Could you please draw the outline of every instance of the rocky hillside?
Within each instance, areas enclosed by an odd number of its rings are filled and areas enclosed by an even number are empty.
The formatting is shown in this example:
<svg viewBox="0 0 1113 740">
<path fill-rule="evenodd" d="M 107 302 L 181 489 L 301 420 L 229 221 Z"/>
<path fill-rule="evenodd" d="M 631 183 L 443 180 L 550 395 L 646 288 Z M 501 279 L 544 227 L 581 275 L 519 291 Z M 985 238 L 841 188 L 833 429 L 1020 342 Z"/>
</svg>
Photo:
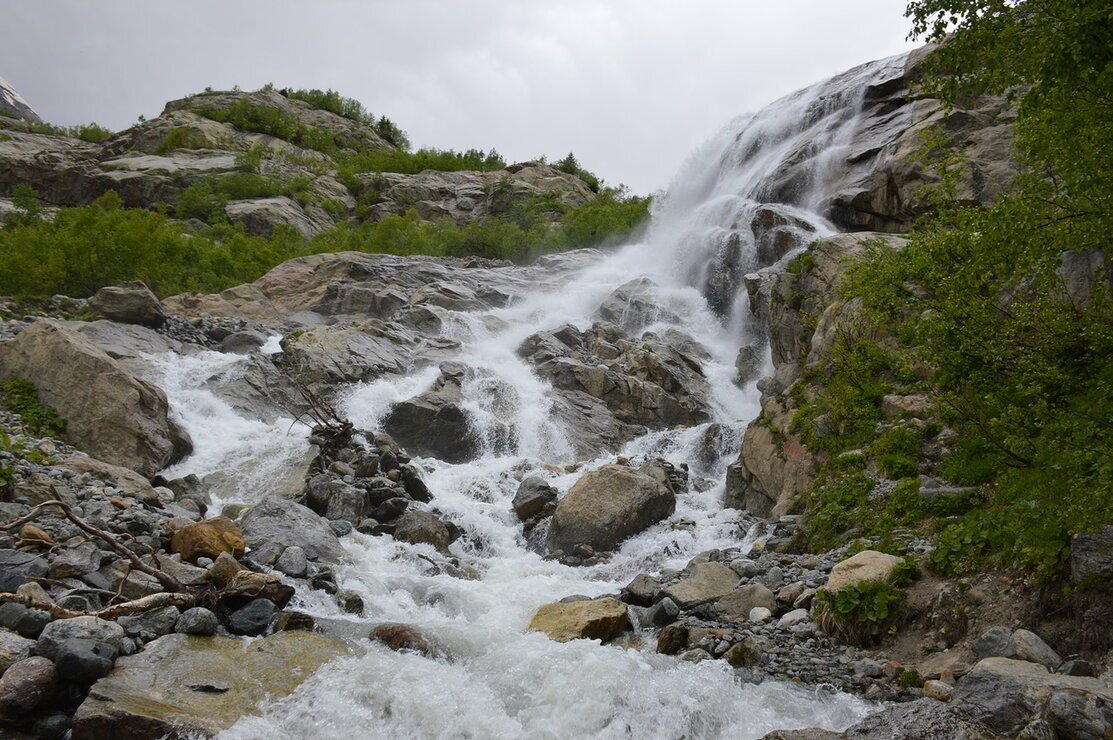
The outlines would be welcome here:
<svg viewBox="0 0 1113 740">
<path fill-rule="evenodd" d="M 14 87 L 6 80 L 0 77 L 0 116 L 36 122 L 41 120 L 38 115 Z"/>
<path fill-rule="evenodd" d="M 375 165 L 360 166 L 360 157 L 376 153 L 402 153 L 395 144 L 383 138 L 368 121 L 349 118 L 270 89 L 253 92 L 206 92 L 168 103 L 160 116 L 97 141 L 83 141 L 66 131 L 22 126 L 0 119 L 0 200 L 20 185 L 32 187 L 42 201 L 53 206 L 86 205 L 112 189 L 129 208 L 167 207 L 181 219 L 224 220 L 243 225 L 250 234 L 270 235 L 280 223 L 309 238 L 337 224 L 376 219 L 414 209 L 426 220 L 448 216 L 460 223 L 509 211 L 514 204 L 545 198 L 552 218 L 595 197 L 585 180 L 537 162 L 484 170 L 439 171 L 430 169 L 412 174 L 374 171 Z M 239 187 L 213 207 L 197 207 L 197 196 L 229 189 L 234 181 Z"/>
</svg>

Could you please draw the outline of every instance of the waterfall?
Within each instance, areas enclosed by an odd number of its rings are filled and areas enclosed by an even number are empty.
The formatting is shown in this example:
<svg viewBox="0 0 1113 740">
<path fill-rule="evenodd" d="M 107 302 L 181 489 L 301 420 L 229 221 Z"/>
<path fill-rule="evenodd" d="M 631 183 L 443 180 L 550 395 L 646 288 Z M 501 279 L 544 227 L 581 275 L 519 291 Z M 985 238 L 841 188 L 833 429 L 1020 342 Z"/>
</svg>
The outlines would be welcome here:
<svg viewBox="0 0 1113 740">
<path fill-rule="evenodd" d="M 444 558 L 429 547 L 354 533 L 342 539 L 348 559 L 337 571 L 339 586 L 360 593 L 369 613 L 359 618 L 345 614 L 321 592 L 298 590 L 296 606 L 322 619 L 365 634 L 368 624 L 391 621 L 415 624 L 444 643 L 453 659 L 438 661 L 361 643 L 356 655 L 329 663 L 288 698 L 269 703 L 225 733 L 228 738 L 377 737 L 575 737 L 756 738 L 774 729 L 816 726 L 842 730 L 875 708 L 855 697 L 779 683 L 741 684 L 724 661 L 685 662 L 654 653 L 652 646 L 604 646 L 584 640 L 561 644 L 525 629 L 537 606 L 574 593 L 592 596 L 616 592 L 637 573 L 682 567 L 700 551 L 747 545 L 747 529 L 738 512 L 721 508 L 724 465 L 736 455 L 738 434 L 759 409 L 755 386 L 734 383 L 736 354 L 756 336 L 742 284 L 743 275 L 787 257 L 813 239 L 835 231 L 823 214 L 824 199 L 852 147 L 867 86 L 904 67 L 903 56 L 862 66 L 786 97 L 755 114 L 736 119 L 690 157 L 656 206 L 644 241 L 588 260 L 578 269 L 517 268 L 529 279 L 506 306 L 488 311 L 446 312 L 442 335 L 459 343 L 452 359 L 470 370 L 461 392 L 470 423 L 484 443 L 482 456 L 457 466 L 424 457 L 415 460 L 435 497 L 434 508 L 466 533 L 452 551 L 477 577 L 461 579 L 430 563 Z M 626 541 L 607 563 L 575 568 L 542 558 L 529 545 L 510 506 L 521 471 L 579 463 L 574 472 L 553 473 L 550 482 L 564 492 L 585 472 L 621 457 L 660 456 L 678 464 L 695 459 L 706 426 L 651 432 L 612 454 L 576 461 L 567 430 L 553 420 L 553 391 L 516 352 L 527 335 L 566 324 L 587 329 L 597 308 L 616 288 L 642 276 L 652 281 L 648 295 L 661 310 L 659 320 L 642 331 L 680 328 L 706 351 L 703 371 L 711 390 L 711 419 L 736 433 L 703 467 L 716 485 L 679 496 L 675 516 Z M 235 355 L 205 354 L 156 358 L 155 371 L 180 420 L 197 443 L 197 452 L 168 473 L 221 474 L 225 498 L 253 500 L 273 489 L 273 480 L 305 446 L 305 431 L 284 418 L 269 424 L 243 417 L 206 388 L 209 378 L 244 361 Z M 359 428 L 376 428 L 393 405 L 430 387 L 439 376 L 435 367 L 400 376 L 386 376 L 344 390 L 341 409 Z"/>
</svg>

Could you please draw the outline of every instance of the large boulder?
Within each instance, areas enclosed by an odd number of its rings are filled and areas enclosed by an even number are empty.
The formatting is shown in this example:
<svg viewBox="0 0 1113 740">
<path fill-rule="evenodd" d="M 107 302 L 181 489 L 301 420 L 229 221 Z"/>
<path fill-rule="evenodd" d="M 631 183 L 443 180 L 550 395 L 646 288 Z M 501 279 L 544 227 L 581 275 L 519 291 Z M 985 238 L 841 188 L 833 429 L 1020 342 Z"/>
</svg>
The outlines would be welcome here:
<svg viewBox="0 0 1113 740">
<path fill-rule="evenodd" d="M 122 323 L 156 327 L 161 326 L 166 320 L 166 314 L 158 299 L 146 284 L 140 281 L 130 281 L 118 285 L 101 288 L 90 300 L 90 305 L 106 318 Z"/>
<path fill-rule="evenodd" d="M 129 468 L 149 477 L 165 466 L 183 458 L 192 448 L 189 438 L 169 417 L 169 403 L 160 389 L 133 374 L 83 336 L 52 320 L 39 319 L 12 340 L 0 344 L 0 379 L 25 378 L 34 384 L 43 403 L 53 408 L 66 423 L 66 438 L 99 460 Z"/>
<path fill-rule="evenodd" d="M 199 637 L 182 634 L 167 635 L 148 644 L 142 652 L 119 659 L 113 672 L 96 683 L 74 717 L 73 734 L 74 740 L 105 740 L 122 737 L 148 738 L 214 735 L 234 724 L 241 716 L 255 712 L 261 702 L 286 696 L 325 663 L 349 652 L 339 640 L 306 631 L 285 631 L 254 641 L 220 637 Z"/>
<path fill-rule="evenodd" d="M 879 711 L 860 721 L 841 733 L 819 729 L 790 730 L 776 731 L 765 735 L 762 740 L 890 740 L 894 738 L 915 738 L 919 740 L 1001 740 L 1002 736 L 971 717 L 959 708 L 930 698 L 924 698 L 911 702 L 893 705 Z"/>
<path fill-rule="evenodd" d="M 587 545 L 597 551 L 612 550 L 624 540 L 671 515 L 675 509 L 675 493 L 660 481 L 640 471 L 621 465 L 607 465 L 582 476 L 558 503 L 553 516 L 546 547 L 552 552 L 571 553 L 578 545 Z"/>
<path fill-rule="evenodd" d="M 414 455 L 432 457 L 451 463 L 462 463 L 475 458 L 482 450 L 481 441 L 472 429 L 462 404 L 463 400 L 461 387 L 467 370 L 457 363 L 444 363 L 441 367 L 441 375 L 430 390 L 395 405 L 383 420 L 383 430 Z"/>
<path fill-rule="evenodd" d="M 1113 524 L 1103 526 L 1095 532 L 1080 533 L 1073 536 L 1071 542 L 1071 573 L 1074 580 L 1090 585 L 1102 583 L 1108 584 L 1113 577 Z"/>
<path fill-rule="evenodd" d="M 582 638 L 597 639 L 606 642 L 630 626 L 627 617 L 627 604 L 609 597 L 605 598 L 552 603 L 540 607 L 532 619 L 528 629 L 543 632 L 555 641 L 564 642 Z"/>
<path fill-rule="evenodd" d="M 980 660 L 955 688 L 951 703 L 996 731 L 1013 736 L 1034 721 L 1045 719 L 1058 737 L 1102 739 L 1113 735 L 1113 687 L 1099 679 L 1051 673 L 1038 663 L 999 657 L 991 657 Z"/>
<path fill-rule="evenodd" d="M 344 553 L 337 537 L 326 521 L 308 508 L 290 500 L 273 497 L 267 497 L 243 514 L 240 524 L 246 544 L 253 549 L 274 542 L 282 547 L 299 546 L 310 560 L 337 562 Z"/>
</svg>

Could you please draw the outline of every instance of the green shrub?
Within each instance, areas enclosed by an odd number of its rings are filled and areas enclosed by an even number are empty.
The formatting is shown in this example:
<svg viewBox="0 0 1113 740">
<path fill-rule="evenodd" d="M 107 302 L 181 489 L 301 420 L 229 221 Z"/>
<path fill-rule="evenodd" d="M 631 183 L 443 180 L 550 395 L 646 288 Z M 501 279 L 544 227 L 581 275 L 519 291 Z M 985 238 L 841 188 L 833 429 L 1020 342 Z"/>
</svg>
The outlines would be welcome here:
<svg viewBox="0 0 1113 740">
<path fill-rule="evenodd" d="M 36 388 L 28 380 L 17 378 L 0 385 L 0 390 L 3 394 L 3 402 L 9 411 L 18 415 L 27 432 L 36 436 L 61 437 L 65 430 L 65 423 L 54 410 L 40 402 Z"/>
<path fill-rule="evenodd" d="M 820 590 L 815 597 L 814 617 L 818 625 L 828 634 L 836 636 L 845 642 L 862 645 L 869 644 L 896 630 L 905 593 L 903 587 L 919 576 L 919 568 L 913 559 L 906 557 L 887 580 L 868 581 L 844 587 L 834 592 Z"/>
<path fill-rule="evenodd" d="M 68 134 L 87 142 L 96 143 L 102 142 L 111 136 L 113 132 L 95 123 L 93 123 L 70 127 Z"/>
<path fill-rule="evenodd" d="M 373 172 L 394 172 L 406 174 L 415 174 L 425 170 L 446 171 L 496 171 L 507 167 L 505 160 L 493 149 L 486 153 L 474 148 L 464 152 L 423 148 L 413 152 L 397 149 L 370 149 L 345 153 L 337 157 L 341 170 L 350 174 Z"/>
<path fill-rule="evenodd" d="M 155 150 L 156 154 L 164 154 L 181 149 L 197 149 L 209 147 L 210 143 L 205 136 L 188 127 L 176 127 L 171 129 Z"/>
<path fill-rule="evenodd" d="M 557 162 L 553 165 L 556 169 L 576 176 L 583 180 L 593 192 L 599 192 L 603 185 L 602 181 L 594 174 L 581 167 L 574 154 L 570 152 L 565 158 Z"/>
<path fill-rule="evenodd" d="M 363 105 L 357 100 L 341 96 L 338 92 L 332 90 L 283 88 L 277 91 L 287 98 L 300 100 L 315 108 L 327 111 L 365 125 L 372 126 L 376 123 L 375 117 L 366 111 Z"/>
<path fill-rule="evenodd" d="M 175 214 L 182 219 L 194 218 L 210 223 L 225 223 L 224 208 L 231 201 L 272 197 L 282 195 L 295 198 L 306 191 L 311 181 L 306 175 L 285 182 L 276 178 L 247 172 L 238 172 L 221 175 L 208 176 L 199 180 L 181 192 L 175 205 Z"/>
</svg>

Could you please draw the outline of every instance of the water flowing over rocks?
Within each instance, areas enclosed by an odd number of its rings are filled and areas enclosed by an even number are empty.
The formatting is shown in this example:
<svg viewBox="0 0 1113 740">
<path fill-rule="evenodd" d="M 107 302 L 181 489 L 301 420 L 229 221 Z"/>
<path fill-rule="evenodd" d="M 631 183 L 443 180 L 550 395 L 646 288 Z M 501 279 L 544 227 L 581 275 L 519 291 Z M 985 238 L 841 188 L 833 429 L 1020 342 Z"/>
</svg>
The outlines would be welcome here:
<svg viewBox="0 0 1113 740">
<path fill-rule="evenodd" d="M 888 577 L 903 561 L 877 551 L 793 552 L 804 500 L 822 460 L 792 426 L 798 403 L 789 392 L 857 320 L 858 305 L 840 298 L 840 281 L 851 261 L 905 244 L 899 235 L 926 208 L 917 190 L 938 180 L 913 162 L 921 132 L 943 119 L 941 106 L 912 92 L 919 52 L 855 68 L 731 124 L 682 170 L 638 245 L 549 255 L 524 266 L 498 260 L 339 253 L 293 258 L 253 282 L 212 295 L 186 294 L 155 302 L 139 285 L 110 287 L 88 303 L 45 303 L 47 313 L 94 307 L 107 321 L 11 320 L 0 325 L 0 373 L 26 376 L 69 423 L 69 444 L 16 432 L 19 453 L 1 452 L 13 479 L 1 489 L 0 548 L 0 713 L 4 728 L 78 738 L 226 733 L 230 738 L 357 732 L 377 736 L 559 736 L 800 737 L 1105 737 L 1110 727 L 1107 658 L 1077 655 L 1052 633 L 1035 634 L 987 610 L 979 583 L 927 580 L 910 588 L 896 627 L 920 630 L 913 645 L 853 646 L 822 630 L 815 604 L 844 588 Z M 206 118 L 196 109 L 247 100 L 371 147 L 390 147 L 369 128 L 268 91 L 206 94 L 170 103 L 163 115 L 97 145 L 18 132 L 0 146 L 0 188 L 28 181 L 51 203 L 82 203 L 113 186 L 127 203 L 169 202 L 204 174 L 232 172 L 237 153 L 258 145 L 310 160 L 317 154 Z M 531 163 L 495 173 L 425 173 L 376 177 L 378 218 L 412 206 L 425 218 L 503 214 L 519 199 L 541 194 L 574 206 L 592 197 L 580 179 Z M 961 197 L 984 203 L 1011 177 L 1005 100 L 977 97 L 951 114 L 953 145 L 973 162 Z M 229 203 L 227 216 L 258 234 L 285 223 L 310 236 L 337 216 L 283 197 Z M 1079 537 L 1071 565 L 1080 584 L 1108 574 L 1107 531 Z M 357 205 L 331 173 L 312 172 L 311 193 L 337 200 L 350 216 Z M 885 419 L 922 416 L 923 400 L 912 394 L 884 399 Z M 212 148 L 156 152 L 176 130 L 205 139 Z M 1065 265 L 1081 276 L 1093 262 L 1086 256 Z M 23 429 L 13 415 L 0 411 L 4 429 Z"/>
</svg>

